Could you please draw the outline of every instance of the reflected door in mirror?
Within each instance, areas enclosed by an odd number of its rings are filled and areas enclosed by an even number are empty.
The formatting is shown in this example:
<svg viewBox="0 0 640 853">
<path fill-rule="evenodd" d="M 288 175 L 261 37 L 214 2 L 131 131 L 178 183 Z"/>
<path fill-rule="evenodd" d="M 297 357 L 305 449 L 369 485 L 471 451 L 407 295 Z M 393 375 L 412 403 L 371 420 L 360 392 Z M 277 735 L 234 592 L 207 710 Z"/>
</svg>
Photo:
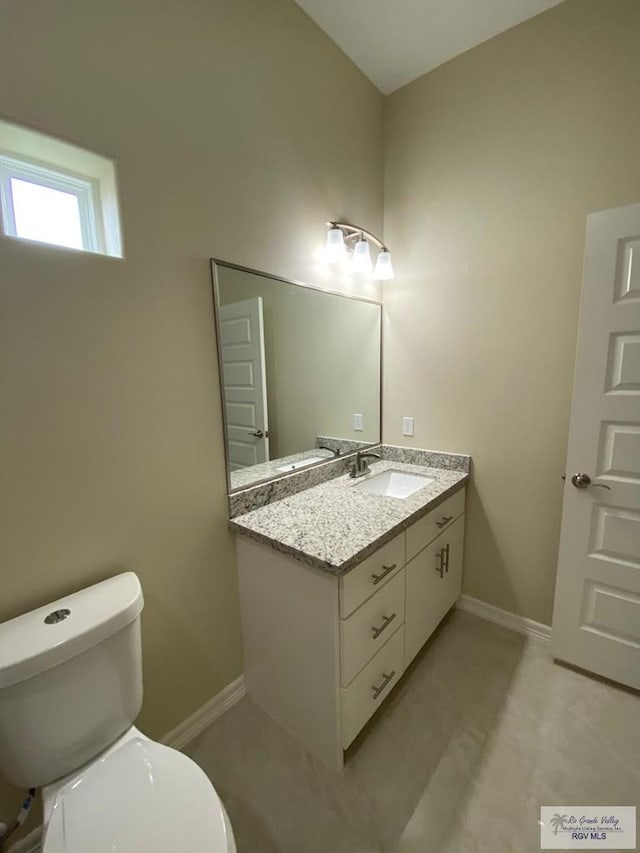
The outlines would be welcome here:
<svg viewBox="0 0 640 853">
<path fill-rule="evenodd" d="M 228 463 L 231 471 L 269 461 L 268 418 L 265 361 L 263 306 L 261 297 L 254 297 L 220 306 L 221 357 L 228 439 Z"/>
</svg>

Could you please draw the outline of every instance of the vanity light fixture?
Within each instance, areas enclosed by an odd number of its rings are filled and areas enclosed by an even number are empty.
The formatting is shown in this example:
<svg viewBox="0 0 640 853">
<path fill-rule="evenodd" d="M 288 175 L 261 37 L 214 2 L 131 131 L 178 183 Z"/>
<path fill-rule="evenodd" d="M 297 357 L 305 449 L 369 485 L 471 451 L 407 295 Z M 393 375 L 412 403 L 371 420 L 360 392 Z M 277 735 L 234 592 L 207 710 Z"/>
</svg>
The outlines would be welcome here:
<svg viewBox="0 0 640 853">
<path fill-rule="evenodd" d="M 360 237 L 353 247 L 353 253 L 351 257 L 350 270 L 355 273 L 360 273 L 369 274 L 372 270 L 372 264 L 369 244 L 361 233 Z"/>
<path fill-rule="evenodd" d="M 374 278 L 380 280 L 389 280 L 394 278 L 394 273 L 391 258 L 391 253 L 387 250 L 381 250 L 378 255 L 374 271 Z"/>
<path fill-rule="evenodd" d="M 372 267 L 370 248 L 370 242 L 380 249 L 373 272 L 373 278 L 380 280 L 389 280 L 394 278 L 394 274 L 389 250 L 380 239 L 365 229 L 348 223 L 331 221 L 326 223 L 328 230 L 325 252 L 325 259 L 327 263 L 335 263 L 345 259 L 350 252 L 350 271 L 356 273 L 370 274 Z"/>
<path fill-rule="evenodd" d="M 343 233 L 338 227 L 328 230 L 325 252 L 325 258 L 328 263 L 334 263 L 343 260 L 346 256 L 346 247 Z"/>
</svg>

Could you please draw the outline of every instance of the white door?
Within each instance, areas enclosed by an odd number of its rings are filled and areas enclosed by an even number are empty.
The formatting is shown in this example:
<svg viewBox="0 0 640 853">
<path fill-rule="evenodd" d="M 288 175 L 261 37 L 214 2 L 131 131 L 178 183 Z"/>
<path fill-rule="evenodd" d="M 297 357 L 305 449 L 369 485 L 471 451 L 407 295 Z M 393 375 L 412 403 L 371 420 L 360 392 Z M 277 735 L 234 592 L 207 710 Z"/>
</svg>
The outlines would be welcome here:
<svg viewBox="0 0 640 853">
<path fill-rule="evenodd" d="M 640 689 L 640 204 L 594 213 L 588 216 L 583 287 L 569 441 L 558 570 L 553 617 L 552 648 L 555 657 L 627 685 Z"/>
<path fill-rule="evenodd" d="M 229 469 L 235 470 L 270 460 L 269 459 L 268 422 L 266 388 L 263 310 L 262 297 L 257 297 L 220 306 L 219 312 L 220 324 L 222 370 L 224 387 L 223 392 L 227 425 Z"/>
</svg>

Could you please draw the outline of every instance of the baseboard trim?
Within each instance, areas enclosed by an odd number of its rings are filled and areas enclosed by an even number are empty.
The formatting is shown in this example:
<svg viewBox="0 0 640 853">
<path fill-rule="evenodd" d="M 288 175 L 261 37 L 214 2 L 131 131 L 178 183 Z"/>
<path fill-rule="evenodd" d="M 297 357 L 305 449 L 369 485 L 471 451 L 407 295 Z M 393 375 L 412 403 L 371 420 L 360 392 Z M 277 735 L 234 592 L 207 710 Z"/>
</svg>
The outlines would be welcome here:
<svg viewBox="0 0 640 853">
<path fill-rule="evenodd" d="M 181 750 L 199 735 L 210 725 L 240 700 L 246 693 L 244 678 L 242 675 L 228 685 L 162 738 L 161 742 L 177 750 Z"/>
<path fill-rule="evenodd" d="M 42 832 L 42 827 L 39 826 L 22 839 L 13 843 L 8 849 L 8 853 L 39 853 L 41 848 Z"/>
<path fill-rule="evenodd" d="M 459 609 L 465 611 L 510 630 L 527 636 L 531 638 L 547 642 L 551 640 L 551 627 L 494 606 L 475 598 L 463 594 L 456 605 Z"/>
<path fill-rule="evenodd" d="M 181 750 L 241 699 L 247 693 L 243 675 L 225 687 L 181 723 L 163 737 L 160 742 L 175 749 Z M 22 839 L 9 846 L 8 853 L 39 853 L 41 848 L 42 832 L 43 827 L 39 826 Z"/>
</svg>

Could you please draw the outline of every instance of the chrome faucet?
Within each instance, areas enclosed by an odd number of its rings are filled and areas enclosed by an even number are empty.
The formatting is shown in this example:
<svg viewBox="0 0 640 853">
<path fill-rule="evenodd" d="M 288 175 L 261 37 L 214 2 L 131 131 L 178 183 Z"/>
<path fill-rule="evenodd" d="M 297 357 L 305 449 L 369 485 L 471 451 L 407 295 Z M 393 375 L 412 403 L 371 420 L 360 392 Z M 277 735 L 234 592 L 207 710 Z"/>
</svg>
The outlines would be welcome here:
<svg viewBox="0 0 640 853">
<path fill-rule="evenodd" d="M 370 458 L 381 459 L 382 457 L 378 453 L 357 451 L 354 461 L 350 463 L 349 468 L 350 468 L 349 475 L 352 478 L 362 477 L 370 472 L 369 464 L 366 460 Z"/>
</svg>

